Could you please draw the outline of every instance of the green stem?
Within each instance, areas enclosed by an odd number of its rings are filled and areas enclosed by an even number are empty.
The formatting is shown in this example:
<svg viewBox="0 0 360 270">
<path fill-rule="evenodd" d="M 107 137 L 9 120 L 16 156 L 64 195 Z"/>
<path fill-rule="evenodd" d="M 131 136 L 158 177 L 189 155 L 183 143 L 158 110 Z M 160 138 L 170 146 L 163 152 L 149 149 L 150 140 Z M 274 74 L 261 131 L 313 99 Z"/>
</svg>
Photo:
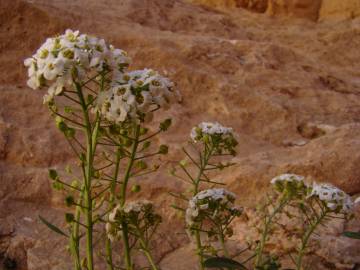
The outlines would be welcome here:
<svg viewBox="0 0 360 270">
<path fill-rule="evenodd" d="M 124 254 L 126 269 L 129 270 L 133 270 L 133 268 L 130 251 L 129 239 L 128 230 L 128 226 L 126 222 L 122 222 L 122 237 L 124 245 Z"/>
<path fill-rule="evenodd" d="M 126 197 L 127 185 L 131 175 L 131 171 L 136 157 L 137 149 L 139 144 L 140 130 L 140 126 L 136 124 L 135 132 L 135 136 L 132 148 L 131 153 L 130 159 L 127 167 L 125 173 L 122 186 L 120 202 L 121 206 L 125 206 L 124 205 L 126 201 Z M 133 270 L 133 268 L 130 251 L 128 230 L 126 222 L 122 222 L 122 233 L 123 237 L 122 237 L 124 245 L 124 253 L 126 268 L 128 270 Z"/>
<path fill-rule="evenodd" d="M 195 196 L 199 191 L 199 186 L 201 177 L 203 174 L 208 164 L 210 158 L 212 154 L 213 148 L 211 147 L 209 151 L 209 152 L 204 155 L 204 160 L 200 160 L 199 172 L 197 176 L 194 181 L 194 189 L 193 196 Z M 204 260 L 203 256 L 201 238 L 199 230 L 195 230 L 195 236 L 197 248 L 198 252 L 197 252 L 199 259 L 199 270 L 203 270 L 204 268 L 203 264 Z"/>
<path fill-rule="evenodd" d="M 151 254 L 149 248 L 144 239 L 144 237 L 139 228 L 137 226 L 137 228 L 139 235 L 139 239 L 141 247 L 151 266 L 153 270 L 158 270 L 158 267 L 157 267 Z"/>
<path fill-rule="evenodd" d="M 123 206 L 124 205 L 126 201 L 126 197 L 127 185 L 131 175 L 131 170 L 133 166 L 136 156 L 137 149 L 139 144 L 140 128 L 139 124 L 138 126 L 137 124 L 135 132 L 135 137 L 132 148 L 131 153 L 130 160 L 126 169 L 125 175 L 124 176 L 122 188 L 121 193 L 121 206 Z"/>
<path fill-rule="evenodd" d="M 158 269 L 154 261 L 150 252 L 148 251 L 150 250 L 144 250 L 145 255 L 147 258 L 153 270 L 158 270 Z"/>
<path fill-rule="evenodd" d="M 76 206 L 75 215 L 75 222 L 73 222 L 72 226 L 72 230 L 71 234 L 70 243 L 71 251 L 74 258 L 74 269 L 77 270 L 81 270 L 80 254 L 79 247 L 79 224 L 78 222 L 80 219 L 81 210 L 80 206 Z M 79 199 L 79 204 L 81 204 L 81 199 Z"/>
<path fill-rule="evenodd" d="M 297 258 L 296 263 L 296 270 L 301 270 L 302 268 L 302 260 L 309 241 L 310 237 L 317 227 L 327 215 L 327 210 L 323 211 L 319 217 L 318 215 L 314 224 L 310 224 L 310 226 L 307 231 L 304 235 L 302 239 L 302 241 Z"/>
<path fill-rule="evenodd" d="M 225 257 L 229 257 L 229 254 L 225 244 L 225 240 L 223 232 L 222 233 L 221 228 L 219 234 L 220 241 Z"/>
<path fill-rule="evenodd" d="M 256 253 L 255 265 L 256 267 L 260 267 L 262 263 L 262 256 L 266 241 L 273 218 L 283 209 L 288 202 L 288 199 L 286 198 L 282 198 L 278 206 L 276 207 L 268 218 L 266 216 L 265 219 L 264 230 L 263 230 L 261 239 Z"/>
<path fill-rule="evenodd" d="M 116 157 L 115 168 L 114 175 L 112 181 L 110 185 L 110 192 L 109 209 L 107 210 L 111 211 L 114 207 L 115 203 L 115 195 L 116 183 L 118 176 L 119 172 L 119 168 L 121 157 L 121 155 L 119 149 L 118 149 Z M 107 265 L 107 269 L 110 270 L 114 270 L 113 264 L 112 251 L 112 247 L 110 239 L 107 236 L 106 241 L 106 247 Z"/>
<path fill-rule="evenodd" d="M 84 200 L 85 208 L 84 206 L 86 225 L 86 244 L 87 270 L 94 270 L 93 257 L 93 222 L 92 218 L 93 212 L 92 206 L 91 189 L 91 183 L 93 171 L 93 162 L 97 139 L 98 130 L 100 121 L 99 114 L 97 114 L 94 128 L 92 131 L 92 127 L 87 107 L 82 91 L 80 84 L 76 83 L 75 85 L 79 98 L 82 109 L 83 114 L 85 123 L 86 141 L 86 159 L 84 180 Z"/>
<path fill-rule="evenodd" d="M 204 260 L 203 256 L 202 245 L 201 240 L 200 233 L 197 229 L 195 232 L 195 236 L 197 248 L 197 254 L 199 258 L 199 268 L 200 270 L 204 270 L 204 264 L 203 266 Z"/>
</svg>

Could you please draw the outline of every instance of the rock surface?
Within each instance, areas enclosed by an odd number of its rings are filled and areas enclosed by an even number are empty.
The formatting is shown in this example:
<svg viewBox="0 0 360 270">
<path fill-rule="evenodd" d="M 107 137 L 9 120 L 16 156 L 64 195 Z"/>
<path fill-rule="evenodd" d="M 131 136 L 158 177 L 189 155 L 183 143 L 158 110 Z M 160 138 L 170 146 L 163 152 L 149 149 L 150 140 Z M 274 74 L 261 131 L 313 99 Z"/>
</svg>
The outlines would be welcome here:
<svg viewBox="0 0 360 270">
<path fill-rule="evenodd" d="M 360 15 L 360 2 L 356 0 L 220 0 L 222 1 L 214 0 L 192 0 L 190 1 L 217 9 L 242 8 L 261 13 L 266 13 L 272 16 L 285 16 L 295 18 L 303 18 L 315 21 L 340 20 L 352 19 Z"/>
<path fill-rule="evenodd" d="M 170 165 L 179 159 L 180 148 L 186 142 L 191 127 L 202 120 L 217 121 L 233 127 L 239 138 L 238 155 L 233 161 L 238 165 L 223 173 L 222 178 L 239 197 L 239 202 L 251 208 L 267 188 L 269 179 L 280 173 L 292 172 L 336 184 L 354 196 L 360 192 L 360 51 L 360 19 L 354 19 L 359 13 L 358 1 L 331 0 L 315 1 L 286 0 L 252 1 L 200 1 L 211 8 L 180 0 L 86 0 L 39 0 L 27 1 L 1 0 L 0 5 L 0 192 L 0 258 L 9 262 L 15 260 L 20 270 L 52 270 L 69 269 L 68 260 L 61 256 L 62 240 L 48 231 L 38 220 L 39 213 L 58 224 L 62 224 L 62 197 L 51 190 L 46 171 L 50 167 L 62 168 L 73 161 L 69 147 L 55 128 L 46 108 L 42 104 L 42 93 L 30 90 L 25 86 L 26 72 L 22 64 L 23 60 L 34 52 L 47 36 L 63 32 L 68 27 L 105 38 L 115 45 L 127 51 L 134 61 L 135 68 L 152 67 L 176 81 L 183 96 L 183 102 L 165 114 L 174 117 L 174 125 L 169 133 L 162 137 L 160 143 L 170 143 L 172 153 L 161 161 Z M 192 255 L 186 236 L 174 235 L 183 231 L 181 223 L 169 206 L 172 201 L 166 192 L 182 189 L 182 185 L 168 175 L 166 165 L 161 172 L 143 182 L 143 195 L 157 202 L 165 219 L 162 236 L 158 238 L 156 259 L 163 265 L 163 269 L 179 269 L 179 258 Z M 336 258 L 344 257 L 351 261 L 349 265 L 360 262 L 352 252 L 360 247 L 358 242 L 339 239 L 330 235 L 322 242 L 324 247 L 314 258 L 316 269 L 347 269 Z M 189 264 L 183 269 L 195 269 L 194 264 Z M 360 221 L 355 219 L 353 228 L 358 228 Z M 307 18 L 311 20 L 295 20 L 289 17 Z M 259 13 L 250 12 L 238 7 L 243 7 Z"/>
</svg>

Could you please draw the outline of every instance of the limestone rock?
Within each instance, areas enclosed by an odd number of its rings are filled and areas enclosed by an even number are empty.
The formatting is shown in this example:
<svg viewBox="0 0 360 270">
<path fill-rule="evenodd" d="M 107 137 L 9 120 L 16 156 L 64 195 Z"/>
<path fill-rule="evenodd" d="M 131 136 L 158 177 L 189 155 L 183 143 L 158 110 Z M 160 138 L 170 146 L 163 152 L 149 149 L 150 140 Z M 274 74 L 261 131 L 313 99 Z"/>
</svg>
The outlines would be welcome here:
<svg viewBox="0 0 360 270">
<path fill-rule="evenodd" d="M 159 172 L 140 180 L 142 191 L 135 196 L 154 200 L 165 218 L 161 236 L 156 237 L 156 260 L 161 261 L 165 269 L 177 269 L 179 257 L 192 252 L 187 250 L 188 240 L 183 234 L 182 219 L 168 207 L 173 203 L 167 192 L 182 190 L 186 187 L 168 174 L 169 168 L 182 158 L 181 148 L 188 139 L 191 127 L 202 121 L 217 121 L 233 127 L 239 141 L 238 154 L 233 160 L 237 165 L 214 177 L 228 184 L 228 188 L 238 194 L 239 202 L 252 208 L 268 188 L 270 179 L 277 174 L 288 172 L 302 174 L 314 180 L 332 182 L 352 194 L 360 192 L 359 150 L 360 146 L 360 54 L 359 21 L 334 21 L 329 19 L 324 23 L 317 23 L 306 20 L 294 20 L 293 17 L 316 19 L 324 20 L 337 12 L 331 1 L 308 1 L 292 0 L 252 1 L 248 0 L 228 1 L 205 1 L 213 5 L 223 5 L 220 11 L 183 0 L 75 0 L 53 1 L 41 0 L 26 1 L 1 0 L 0 5 L 0 211 L 0 219 L 13 225 L 11 236 L 0 235 L 0 254 L 5 254 L 10 244 L 14 249 L 14 255 L 24 269 L 67 269 L 68 257 L 55 257 L 62 240 L 48 231 L 38 218 L 39 214 L 60 226 L 64 226 L 62 202 L 63 194 L 52 191 L 46 171 L 51 167 L 61 171 L 68 164 L 76 165 L 70 148 L 57 129 L 42 101 L 43 91 L 32 91 L 26 87 L 26 72 L 22 64 L 25 57 L 29 56 L 50 36 L 63 32 L 68 27 L 102 37 L 128 52 L 137 68 L 153 67 L 176 82 L 184 100 L 154 120 L 156 125 L 164 118 L 173 117 L 173 127 L 156 142 L 170 144 L 170 154 L 155 161 L 164 165 Z M 331 249 L 311 258 L 317 269 L 334 269 L 334 265 L 348 262 L 339 260 L 342 246 L 348 259 L 358 247 L 358 242 L 345 242 L 333 234 L 325 244 Z M 273 16 L 245 11 L 242 7 L 262 13 L 267 9 Z M 192 256 L 186 269 L 193 265 Z M 346 12 L 350 7 L 343 1 Z M 338 255 L 331 253 L 334 246 Z M 331 263 L 328 268 L 322 261 Z"/>
<path fill-rule="evenodd" d="M 321 8 L 322 0 L 269 0 L 267 12 L 270 15 L 275 16 L 280 15 L 284 15 L 297 18 L 303 18 L 310 19 L 314 21 L 318 20 L 319 9 Z"/>
<path fill-rule="evenodd" d="M 330 19 L 333 20 L 341 20 L 352 19 L 356 17 L 360 16 L 360 2 L 356 0 L 322 0 L 322 3 L 321 8 L 319 14 L 319 20 L 321 21 L 325 21 Z"/>
</svg>

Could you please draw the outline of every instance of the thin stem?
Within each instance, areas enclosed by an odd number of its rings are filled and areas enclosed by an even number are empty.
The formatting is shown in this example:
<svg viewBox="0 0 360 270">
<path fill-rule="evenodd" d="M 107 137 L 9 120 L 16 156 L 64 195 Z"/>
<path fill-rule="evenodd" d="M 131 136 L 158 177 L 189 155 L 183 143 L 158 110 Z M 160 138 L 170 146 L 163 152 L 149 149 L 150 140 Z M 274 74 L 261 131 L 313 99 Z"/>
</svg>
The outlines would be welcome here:
<svg viewBox="0 0 360 270">
<path fill-rule="evenodd" d="M 133 270 L 133 268 L 130 251 L 129 240 L 128 230 L 128 226 L 126 222 L 122 222 L 122 232 L 124 247 L 124 253 L 126 269 L 129 270 Z"/>
<path fill-rule="evenodd" d="M 202 245 L 201 240 L 200 233 L 197 229 L 195 232 L 195 236 L 197 248 L 197 252 L 199 259 L 199 268 L 200 270 L 204 270 L 204 260 L 203 256 Z"/>
<path fill-rule="evenodd" d="M 140 245 L 151 266 L 153 270 L 158 270 L 158 267 L 157 267 L 151 254 L 148 245 L 144 239 L 144 234 L 142 233 L 140 228 L 136 224 L 136 228 L 138 232 L 139 236 L 138 238 L 140 242 Z"/>
<path fill-rule="evenodd" d="M 138 146 L 139 145 L 140 127 L 139 125 L 136 125 L 135 132 L 135 137 L 132 148 L 129 162 L 127 167 L 125 173 L 122 186 L 120 202 L 121 206 L 125 206 L 124 205 L 126 201 L 126 195 L 127 185 L 131 175 L 131 171 L 135 160 Z M 133 270 L 133 267 L 131 258 L 130 254 L 129 241 L 128 230 L 126 222 L 122 222 L 122 231 L 124 247 L 124 252 L 126 268 L 128 270 Z"/>
<path fill-rule="evenodd" d="M 93 131 L 86 104 L 80 84 L 76 83 L 75 85 L 78 94 L 82 109 L 84 118 L 85 125 L 86 139 L 86 159 L 84 180 L 84 195 L 85 205 L 84 212 L 85 210 L 86 228 L 86 244 L 87 270 L 93 270 L 93 226 L 92 213 L 93 215 L 91 192 L 91 183 L 93 171 L 93 162 L 95 150 L 97 139 L 97 135 L 100 119 L 98 113 L 95 126 Z"/>
<path fill-rule="evenodd" d="M 288 198 L 282 198 L 279 204 L 268 217 L 265 217 L 264 227 L 259 245 L 256 254 L 255 265 L 256 267 L 260 267 L 262 262 L 262 256 L 264 248 L 267 238 L 272 221 L 272 220 L 285 206 L 288 202 Z"/>
<path fill-rule="evenodd" d="M 111 183 L 110 188 L 110 198 L 109 209 L 107 210 L 111 211 L 114 207 L 115 203 L 115 191 L 116 185 L 119 172 L 119 168 L 121 157 L 120 149 L 118 149 L 116 157 L 115 167 L 114 176 Z M 107 269 L 109 270 L 113 270 L 112 248 L 111 242 L 109 238 L 106 238 L 106 247 L 107 265 Z"/>
<path fill-rule="evenodd" d="M 321 214 L 316 216 L 316 221 L 312 224 L 310 226 L 304 235 L 302 239 L 302 241 L 298 254 L 296 262 L 296 270 L 301 270 L 302 268 L 302 260 L 307 247 L 308 247 L 308 244 L 310 237 L 314 232 L 319 224 L 323 221 L 327 214 L 328 213 L 326 209 L 325 211 L 322 211 Z"/>
<path fill-rule="evenodd" d="M 197 176 L 194 180 L 191 178 L 194 184 L 194 188 L 193 195 L 194 197 L 199 191 L 199 185 L 201 181 L 201 176 L 203 175 L 209 161 L 211 157 L 213 149 L 213 147 L 212 147 L 208 150 L 207 151 L 207 146 L 205 149 L 205 153 L 203 159 L 201 153 L 200 154 L 200 160 L 199 171 Z M 203 255 L 202 248 L 202 244 L 201 240 L 200 231 L 197 230 L 193 233 L 195 233 L 196 243 L 198 251 L 199 261 L 199 269 L 202 270 L 204 269 L 203 260 L 204 260 Z"/>
<path fill-rule="evenodd" d="M 72 254 L 74 258 L 74 269 L 77 270 L 81 270 L 80 254 L 79 241 L 79 225 L 78 223 L 80 219 L 81 210 L 80 206 L 76 206 L 75 215 L 75 219 L 73 220 L 77 221 L 73 223 L 72 226 L 71 230 L 72 230 L 70 241 L 70 245 Z M 80 205 L 82 200 L 82 194 L 78 200 L 78 204 Z"/>
<path fill-rule="evenodd" d="M 219 229 L 219 238 L 224 254 L 227 257 L 229 257 L 229 254 L 227 249 L 225 245 L 225 240 L 224 235 L 220 227 Z"/>
</svg>

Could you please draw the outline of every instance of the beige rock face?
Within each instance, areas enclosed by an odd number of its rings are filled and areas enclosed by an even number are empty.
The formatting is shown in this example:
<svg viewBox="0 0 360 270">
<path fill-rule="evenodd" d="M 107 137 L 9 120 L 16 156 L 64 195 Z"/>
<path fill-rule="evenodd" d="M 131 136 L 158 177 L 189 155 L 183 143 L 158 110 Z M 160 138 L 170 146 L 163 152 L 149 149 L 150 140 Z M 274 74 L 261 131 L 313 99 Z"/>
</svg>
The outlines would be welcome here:
<svg viewBox="0 0 360 270">
<path fill-rule="evenodd" d="M 319 15 L 319 20 L 335 19 L 339 20 L 350 19 L 360 16 L 360 2 L 356 0 L 336 1 L 338 0 L 323 0 L 322 3 Z"/>
<path fill-rule="evenodd" d="M 46 175 L 49 167 L 63 168 L 69 163 L 74 163 L 70 149 L 54 126 L 47 110 L 42 104 L 42 92 L 26 88 L 26 71 L 22 64 L 24 58 L 30 56 L 48 36 L 63 32 L 68 27 L 102 37 L 128 52 L 137 68 L 152 67 L 176 81 L 183 96 L 183 102 L 157 118 L 156 122 L 168 116 L 174 117 L 174 125 L 170 131 L 159 139 L 159 143 L 170 143 L 170 154 L 160 160 L 165 164 L 160 172 L 142 182 L 142 191 L 138 196 L 155 200 L 165 221 L 156 242 L 156 258 L 163 265 L 163 269 L 178 269 L 179 257 L 190 256 L 192 248 L 183 234 L 182 221 L 169 206 L 173 201 L 167 191 L 179 191 L 185 187 L 167 174 L 169 166 L 181 158 L 181 147 L 187 140 L 191 127 L 201 121 L 218 121 L 233 128 L 238 134 L 238 156 L 232 160 L 238 164 L 222 174 L 221 178 L 239 197 L 239 202 L 252 209 L 269 186 L 268 181 L 278 173 L 294 172 L 314 179 L 334 183 L 353 195 L 360 193 L 360 126 L 360 56 L 359 19 L 341 21 L 326 19 L 343 10 L 357 11 L 350 4 L 333 6 L 334 1 L 305 1 L 232 1 L 224 2 L 229 8 L 221 11 L 179 0 L 72 0 L 52 1 L 44 0 L 24 1 L 2 0 L 0 6 L 0 241 L 0 258 L 15 260 L 20 270 L 51 270 L 70 269 L 67 254 L 61 250 L 63 240 L 50 232 L 38 221 L 39 214 L 60 226 L 64 225 L 62 202 L 62 194 L 52 191 Z M 346 264 L 352 266 L 360 260 L 353 252 L 359 249 L 359 243 L 336 238 L 338 232 L 330 235 L 322 241 L 324 249 L 312 257 L 317 269 L 346 269 L 339 258 L 346 257 Z M 317 23 L 307 20 L 295 20 L 279 14 L 323 20 L 327 23 Z M 245 7 L 262 13 L 271 9 L 274 16 L 250 12 L 237 7 Z M 344 228 L 358 229 L 360 222 L 357 218 L 352 224 L 344 224 Z M 195 269 L 190 258 L 183 269 Z M 245 236 L 247 232 L 239 230 L 235 240 Z"/>
<path fill-rule="evenodd" d="M 319 10 L 322 4 L 322 0 L 269 0 L 267 12 L 270 15 L 284 15 L 292 17 L 303 18 L 310 19 L 316 21 L 318 18 Z"/>
<path fill-rule="evenodd" d="M 262 13 L 265 12 L 271 16 L 285 16 L 295 18 L 300 18 L 309 19 L 314 21 L 341 20 L 351 19 L 360 16 L 360 3 L 356 0 L 191 0 L 194 2 L 211 7 L 223 9 L 234 8 L 244 8 L 253 11 Z"/>
<path fill-rule="evenodd" d="M 216 8 L 244 8 L 253 11 L 261 13 L 265 12 L 268 6 L 268 0 L 221 0 L 223 1 L 215 0 L 192 0 L 189 2 L 194 2 L 200 4 Z"/>
</svg>

